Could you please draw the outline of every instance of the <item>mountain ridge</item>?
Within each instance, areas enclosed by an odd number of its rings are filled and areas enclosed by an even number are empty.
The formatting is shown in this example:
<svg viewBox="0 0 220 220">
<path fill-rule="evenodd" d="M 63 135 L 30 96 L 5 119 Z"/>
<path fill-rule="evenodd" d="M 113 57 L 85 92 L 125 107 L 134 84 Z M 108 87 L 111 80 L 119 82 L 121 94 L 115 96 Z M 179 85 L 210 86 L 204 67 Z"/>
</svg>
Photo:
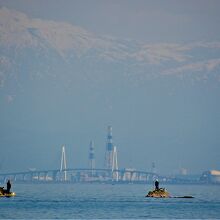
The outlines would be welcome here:
<svg viewBox="0 0 220 220">
<path fill-rule="evenodd" d="M 149 44 L 137 42 L 130 40 L 125 40 L 104 36 L 98 36 L 80 27 L 63 22 L 51 21 L 28 17 L 25 13 L 3 7 L 0 10 L 0 88 L 4 86 L 9 79 L 10 74 L 18 74 L 13 78 L 19 78 L 28 62 L 28 72 L 35 76 L 52 75 L 51 72 L 55 72 L 59 69 L 68 75 L 71 72 L 79 72 L 82 74 L 92 75 L 97 79 L 107 74 L 111 75 L 115 70 L 112 66 L 117 66 L 119 74 L 132 79 L 136 76 L 140 82 L 153 77 L 164 76 L 181 76 L 190 75 L 200 80 L 206 81 L 210 74 L 218 81 L 220 82 L 218 71 L 220 67 L 220 42 L 206 42 L 172 43 L 159 43 Z M 94 72 L 99 72 L 99 76 Z"/>
</svg>

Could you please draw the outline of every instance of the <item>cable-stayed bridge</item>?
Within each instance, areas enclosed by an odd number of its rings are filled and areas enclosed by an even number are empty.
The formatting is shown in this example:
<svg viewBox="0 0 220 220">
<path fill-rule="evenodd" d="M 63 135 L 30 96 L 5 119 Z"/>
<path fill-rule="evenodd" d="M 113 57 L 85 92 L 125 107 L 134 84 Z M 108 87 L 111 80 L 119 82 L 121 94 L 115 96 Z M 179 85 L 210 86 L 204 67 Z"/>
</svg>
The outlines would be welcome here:
<svg viewBox="0 0 220 220">
<path fill-rule="evenodd" d="M 0 174 L 0 182 L 4 182 L 8 179 L 15 181 L 19 181 L 23 182 L 25 181 L 30 182 L 28 181 L 43 182 L 107 182 L 111 181 L 118 182 L 146 182 L 151 180 L 154 178 L 158 178 L 158 175 L 148 172 L 135 170 L 123 169 L 119 170 L 103 169 L 78 168 L 69 168 L 61 170 L 59 169 L 50 170 L 46 170 L 19 172 L 15 172 Z"/>
<path fill-rule="evenodd" d="M 189 182 L 189 180 L 178 179 L 174 177 L 159 176 L 153 169 L 152 172 L 141 171 L 134 169 L 119 169 L 118 164 L 117 148 L 113 142 L 112 133 L 112 127 L 108 125 L 107 132 L 106 150 L 105 157 L 105 168 L 95 168 L 95 152 L 94 145 L 93 141 L 90 142 L 89 149 L 89 168 L 67 168 L 67 162 L 65 148 L 65 144 L 61 148 L 61 154 L 60 169 L 46 170 L 31 170 L 23 172 L 0 173 L 0 182 L 4 182 L 8 179 L 19 182 L 70 182 L 113 182 L 124 183 L 128 182 L 139 183 L 151 183 L 156 179 L 160 179 L 161 182 Z M 155 165 L 152 167 L 155 168 Z"/>
<path fill-rule="evenodd" d="M 22 172 L 0 173 L 0 183 L 5 183 L 9 179 L 14 182 L 21 182 L 44 183 L 89 183 L 93 182 L 102 183 L 152 183 L 155 179 L 159 179 L 160 182 L 169 183 L 196 183 L 195 180 L 186 179 L 166 176 L 161 176 L 157 174 L 149 172 L 127 169 L 112 170 L 110 169 L 100 169 L 78 168 L 70 168 L 61 170 L 59 169 L 50 170 L 28 171 Z"/>
</svg>

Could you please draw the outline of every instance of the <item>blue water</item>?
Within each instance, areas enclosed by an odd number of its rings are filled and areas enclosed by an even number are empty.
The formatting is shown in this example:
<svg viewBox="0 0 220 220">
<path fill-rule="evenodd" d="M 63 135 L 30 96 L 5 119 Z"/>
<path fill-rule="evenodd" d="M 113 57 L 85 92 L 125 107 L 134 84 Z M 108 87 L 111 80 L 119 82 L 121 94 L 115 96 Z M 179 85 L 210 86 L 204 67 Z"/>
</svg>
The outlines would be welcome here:
<svg viewBox="0 0 220 220">
<path fill-rule="evenodd" d="M 0 219 L 53 219 L 57 218 L 66 219 L 108 219 L 106 218 L 114 219 L 128 218 L 139 219 L 144 218 L 193 219 L 215 219 L 220 218 L 220 186 L 212 185 L 207 186 L 183 185 L 169 185 L 165 186 L 173 196 L 190 195 L 194 196 L 194 199 L 188 199 L 168 198 L 164 199 L 146 198 L 144 197 L 147 191 L 153 188 L 149 185 L 138 185 L 134 184 L 126 185 L 90 184 L 14 184 L 13 189 L 18 195 L 13 198 L 0 198 Z"/>
</svg>

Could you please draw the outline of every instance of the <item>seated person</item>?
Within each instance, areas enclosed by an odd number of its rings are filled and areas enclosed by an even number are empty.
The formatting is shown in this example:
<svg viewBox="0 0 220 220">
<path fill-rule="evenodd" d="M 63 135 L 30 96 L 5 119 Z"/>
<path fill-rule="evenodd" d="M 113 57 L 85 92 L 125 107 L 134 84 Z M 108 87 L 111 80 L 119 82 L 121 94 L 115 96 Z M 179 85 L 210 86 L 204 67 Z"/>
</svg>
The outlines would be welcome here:
<svg viewBox="0 0 220 220">
<path fill-rule="evenodd" d="M 6 190 L 4 190 L 4 187 L 0 187 L 0 194 L 4 195 L 6 192 Z"/>
</svg>

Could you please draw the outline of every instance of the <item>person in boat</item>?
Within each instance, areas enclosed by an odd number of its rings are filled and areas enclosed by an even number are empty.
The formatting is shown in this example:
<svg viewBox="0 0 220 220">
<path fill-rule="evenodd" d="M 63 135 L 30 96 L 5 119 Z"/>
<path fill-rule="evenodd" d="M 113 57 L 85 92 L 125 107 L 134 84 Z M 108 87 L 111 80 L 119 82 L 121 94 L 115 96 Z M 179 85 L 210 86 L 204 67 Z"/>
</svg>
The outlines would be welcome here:
<svg viewBox="0 0 220 220">
<path fill-rule="evenodd" d="M 10 180 L 8 180 L 7 183 L 7 188 L 6 193 L 10 193 L 11 185 Z"/>
<path fill-rule="evenodd" d="M 5 192 L 4 191 L 4 187 L 0 187 L 0 194 L 4 194 Z"/>
<path fill-rule="evenodd" d="M 156 179 L 155 184 L 155 190 L 159 190 L 159 183 L 158 179 Z"/>
</svg>

